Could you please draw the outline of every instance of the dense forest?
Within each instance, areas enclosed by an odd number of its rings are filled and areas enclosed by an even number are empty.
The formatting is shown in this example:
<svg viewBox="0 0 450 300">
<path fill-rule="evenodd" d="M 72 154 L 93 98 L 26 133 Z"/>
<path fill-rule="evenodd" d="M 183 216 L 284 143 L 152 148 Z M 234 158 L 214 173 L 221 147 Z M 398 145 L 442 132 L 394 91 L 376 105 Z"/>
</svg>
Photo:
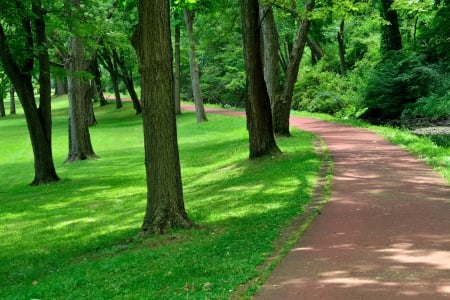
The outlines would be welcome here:
<svg viewBox="0 0 450 300">
<path fill-rule="evenodd" d="M 59 181 L 52 157 L 52 124 L 51 109 L 52 95 L 69 94 L 68 128 L 69 142 L 66 163 L 98 158 L 90 139 L 89 128 L 97 123 L 93 107 L 106 105 L 113 99 L 118 110 L 124 100 L 132 101 L 135 113 L 143 117 L 149 194 L 148 214 L 154 214 L 144 222 L 143 230 L 165 231 L 172 226 L 193 227 L 184 210 L 176 135 L 175 116 L 180 113 L 180 100 L 194 101 L 198 123 L 208 121 L 203 103 L 219 104 L 223 107 L 246 107 L 251 158 L 280 153 L 274 136 L 290 136 L 289 116 L 292 109 L 330 114 L 340 118 L 360 118 L 376 123 L 410 126 L 448 121 L 450 113 L 449 74 L 450 26 L 446 23 L 450 16 L 450 0 L 378 0 L 354 1 L 314 0 L 236 1 L 182 0 L 146 2 L 129 0 L 7 0 L 0 3 L 0 116 L 5 116 L 9 105 L 9 113 L 14 115 L 16 96 L 20 101 L 27 123 L 34 155 L 35 176 L 32 185 L 38 185 Z M 173 219 L 158 215 L 158 211 L 171 212 Z M 172 182 L 158 182 L 159 178 L 173 178 L 167 174 L 175 175 Z"/>
<path fill-rule="evenodd" d="M 364 118 L 379 122 L 408 120 L 416 118 L 435 120 L 449 118 L 448 71 L 450 27 L 446 23 L 450 14 L 450 4 L 447 0 L 311 1 L 283 1 L 260 1 L 261 12 L 260 27 L 264 41 L 262 45 L 267 60 L 266 73 L 273 74 L 267 81 L 271 98 L 287 97 L 285 89 L 289 82 L 288 67 L 295 55 L 300 65 L 295 73 L 291 109 L 327 113 L 346 118 Z M 107 102 L 102 92 L 114 92 L 116 107 L 121 108 L 121 92 L 130 94 L 137 113 L 141 113 L 138 95 L 140 84 L 137 59 L 130 42 L 131 36 L 137 21 L 137 7 L 135 1 L 43 1 L 1 1 L 2 42 L 7 43 L 24 71 L 30 74 L 34 91 L 39 91 L 38 66 L 34 65 L 28 72 L 26 58 L 30 47 L 45 47 L 48 51 L 53 91 L 58 94 L 67 92 L 68 52 L 67 41 L 74 33 L 83 44 L 85 59 L 84 74 L 91 83 L 90 98 L 103 105 Z M 246 85 L 240 10 L 238 1 L 190 1 L 174 1 L 171 5 L 171 24 L 175 63 L 175 76 L 182 100 L 195 99 L 196 103 L 216 103 L 225 106 L 245 106 Z M 22 14 L 41 15 L 47 34 L 45 44 L 39 46 L 38 34 L 33 32 L 36 45 L 26 45 L 26 28 L 15 23 Z M 0 71 L 1 116 L 6 115 L 3 100 L 13 89 L 5 65 Z M 73 9 L 73 3 L 78 3 L 78 11 Z"/>
</svg>

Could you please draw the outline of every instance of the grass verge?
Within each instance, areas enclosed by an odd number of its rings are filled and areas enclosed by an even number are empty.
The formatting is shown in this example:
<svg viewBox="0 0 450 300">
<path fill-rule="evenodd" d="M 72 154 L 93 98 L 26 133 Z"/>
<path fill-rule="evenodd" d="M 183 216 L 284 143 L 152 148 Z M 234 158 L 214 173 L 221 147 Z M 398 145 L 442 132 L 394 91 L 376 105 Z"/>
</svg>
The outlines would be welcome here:
<svg viewBox="0 0 450 300">
<path fill-rule="evenodd" d="M 111 105 L 95 109 L 99 125 L 90 129 L 94 148 L 101 159 L 70 164 L 63 164 L 67 151 L 67 114 L 66 99 L 62 98 L 54 101 L 54 155 L 61 182 L 47 186 L 31 187 L 27 185 L 32 180 L 33 166 L 31 151 L 23 116 L 9 117 L 0 120 L 0 206 L 0 299 L 228 299 L 241 284 L 261 275 L 259 267 L 269 258 L 274 248 L 274 242 L 295 216 L 304 213 L 304 208 L 309 202 L 321 162 L 314 150 L 312 134 L 294 131 L 293 138 L 277 140 L 285 154 L 277 157 L 248 161 L 248 145 L 244 119 L 226 116 L 210 115 L 210 122 L 198 125 L 193 114 L 185 113 L 178 118 L 180 147 L 186 208 L 190 217 L 203 228 L 199 230 L 176 230 L 166 235 L 139 239 L 137 234 L 143 218 L 146 197 L 142 129 L 141 118 L 135 115 L 130 103 L 118 111 Z"/>
</svg>

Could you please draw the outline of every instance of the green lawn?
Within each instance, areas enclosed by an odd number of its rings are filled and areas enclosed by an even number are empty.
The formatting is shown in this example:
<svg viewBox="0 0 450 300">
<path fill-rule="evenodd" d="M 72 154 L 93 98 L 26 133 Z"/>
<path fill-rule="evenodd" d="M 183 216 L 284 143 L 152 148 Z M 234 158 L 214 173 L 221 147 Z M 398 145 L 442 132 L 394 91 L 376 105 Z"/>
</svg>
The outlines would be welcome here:
<svg viewBox="0 0 450 300">
<path fill-rule="evenodd" d="M 55 184 L 37 187 L 27 186 L 33 180 L 33 164 L 30 144 L 23 115 L 0 118 L 0 299 L 228 299 L 241 285 L 262 274 L 258 267 L 268 258 L 274 247 L 273 242 L 286 224 L 302 211 L 302 207 L 310 201 L 310 195 L 321 163 L 312 146 L 313 135 L 294 130 L 294 138 L 277 140 L 285 155 L 248 162 L 248 150 L 246 126 L 243 118 L 209 115 L 210 122 L 198 125 L 193 114 L 185 113 L 178 117 L 180 150 L 186 208 L 189 215 L 202 228 L 194 230 L 178 230 L 163 236 L 137 238 L 145 209 L 146 199 L 142 128 L 140 116 L 136 116 L 129 102 L 120 110 L 116 110 L 113 104 L 95 109 L 99 125 L 90 129 L 94 148 L 101 159 L 70 164 L 63 164 L 67 154 L 67 98 L 57 98 L 54 102 L 54 155 L 57 171 L 62 180 Z"/>
</svg>

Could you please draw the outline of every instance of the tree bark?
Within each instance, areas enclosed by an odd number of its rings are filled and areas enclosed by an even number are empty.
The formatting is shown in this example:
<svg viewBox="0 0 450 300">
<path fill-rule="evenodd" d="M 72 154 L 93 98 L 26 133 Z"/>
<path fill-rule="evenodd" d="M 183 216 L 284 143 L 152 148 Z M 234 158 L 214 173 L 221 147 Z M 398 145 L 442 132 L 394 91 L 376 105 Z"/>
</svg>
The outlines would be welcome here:
<svg viewBox="0 0 450 300">
<path fill-rule="evenodd" d="M 244 55 L 246 66 L 247 96 L 246 106 L 247 126 L 249 133 L 249 157 L 252 159 L 267 155 L 273 155 L 281 152 L 276 144 L 273 129 L 270 100 L 264 78 L 261 50 L 261 40 L 259 24 L 259 8 L 257 0 L 241 0 Z"/>
<path fill-rule="evenodd" d="M 91 64 L 89 68 L 90 73 L 94 76 L 93 86 L 94 88 L 95 96 L 94 94 L 94 99 L 99 101 L 100 102 L 100 106 L 104 106 L 107 105 L 107 100 L 106 100 L 103 92 L 103 88 L 101 78 L 101 74 L 96 52 L 93 56 L 91 60 Z"/>
<path fill-rule="evenodd" d="M 207 121 L 204 105 L 201 93 L 200 84 L 200 80 L 199 69 L 196 58 L 195 42 L 193 34 L 193 24 L 195 15 L 195 11 L 184 10 L 184 15 L 187 32 L 189 43 L 189 49 L 190 71 L 191 79 L 197 118 L 197 122 L 199 123 Z"/>
<path fill-rule="evenodd" d="M 380 0 L 380 14 L 382 18 L 388 22 L 388 24 L 383 24 L 381 30 L 381 50 L 384 54 L 390 51 L 396 51 L 402 49 L 402 41 L 399 26 L 398 13 L 391 7 L 394 1 L 395 0 Z"/>
<path fill-rule="evenodd" d="M 156 0 L 152 1 L 138 0 L 138 24 L 132 38 L 132 43 L 138 56 L 142 87 L 142 112 L 144 131 L 144 139 L 147 185 L 147 207 L 141 231 L 144 234 L 151 233 L 155 234 L 164 233 L 175 227 L 189 228 L 195 225 L 188 217 L 184 207 L 178 145 L 173 87 L 173 58 L 171 42 L 169 7 L 169 0 Z"/>
<path fill-rule="evenodd" d="M 69 153 L 66 162 L 72 162 L 82 160 L 98 158 L 94 152 L 90 138 L 88 116 L 91 103 L 88 103 L 86 96 L 88 87 L 88 83 L 82 75 L 82 72 L 87 70 L 87 65 L 84 55 L 83 42 L 77 37 L 69 37 L 69 47 L 70 59 L 68 69 L 69 107 Z"/>
<path fill-rule="evenodd" d="M 280 83 L 280 65 L 278 32 L 276 26 L 272 6 L 264 5 L 266 6 L 260 5 L 261 30 L 262 36 L 263 68 L 264 66 L 264 77 L 266 84 L 272 107 L 277 102 L 280 95 L 281 88 Z"/>
<path fill-rule="evenodd" d="M 181 110 L 180 103 L 181 102 L 180 95 L 180 70 L 181 52 L 180 48 L 181 40 L 181 35 L 180 14 L 176 13 L 175 19 L 176 25 L 175 23 L 174 44 L 175 44 L 174 49 L 175 58 L 174 59 L 175 64 L 174 77 L 174 86 L 175 108 L 175 114 L 177 115 L 181 114 Z"/>
<path fill-rule="evenodd" d="M 33 25 L 29 17 L 24 17 L 21 21 L 23 32 L 26 40 L 24 49 L 28 55 L 25 59 L 22 64 L 19 64 L 8 45 L 7 37 L 0 22 L 0 59 L 7 75 L 8 75 L 17 92 L 23 108 L 33 150 L 35 175 L 31 184 L 35 185 L 48 184 L 59 180 L 54 165 L 52 153 L 51 134 L 50 71 L 48 57 L 48 51 L 46 47 L 46 31 L 41 1 L 37 0 L 32 2 L 32 7 L 34 18 Z M 38 106 L 35 98 L 32 83 L 32 72 L 34 65 L 34 54 L 37 54 L 39 62 L 39 81 L 41 86 L 40 93 L 41 98 Z M 36 45 L 34 44 L 33 35 L 36 37 Z"/>
<path fill-rule="evenodd" d="M 320 47 L 319 43 L 315 41 L 308 38 L 307 43 L 307 44 L 311 51 L 311 60 L 313 65 L 316 65 L 319 60 L 321 60 L 324 55 L 323 49 Z"/>
<path fill-rule="evenodd" d="M 15 93 L 15 90 L 13 85 L 11 83 L 10 90 L 10 115 L 15 115 L 16 113 Z"/>
<path fill-rule="evenodd" d="M 123 56 L 118 54 L 116 49 L 112 48 L 112 57 L 115 62 L 119 67 L 122 72 L 117 74 L 120 76 L 126 87 L 133 103 L 133 106 L 136 112 L 136 115 L 142 113 L 142 108 L 137 94 L 134 85 L 133 75 L 132 70 L 128 68 L 125 60 Z"/>
<path fill-rule="evenodd" d="M 338 47 L 339 52 L 340 70 L 342 76 L 346 76 L 346 67 L 345 52 L 344 35 L 345 21 L 343 18 L 340 24 L 340 29 L 337 33 Z"/>
<path fill-rule="evenodd" d="M 2 93 L 1 95 L 0 93 L 0 117 L 5 117 L 6 115 L 4 100 Z"/>
<path fill-rule="evenodd" d="M 67 78 L 57 78 L 55 81 L 55 96 L 60 96 L 68 93 L 68 91 Z"/>
<path fill-rule="evenodd" d="M 288 65 L 286 71 L 285 81 L 283 87 L 281 98 L 273 107 L 274 125 L 274 130 L 276 135 L 285 136 L 290 136 L 289 125 L 289 120 L 294 88 L 297 78 L 300 64 L 303 54 L 311 23 L 307 15 L 304 21 L 300 24 L 298 33 L 294 45 L 290 54 Z M 310 0 L 306 5 L 307 14 L 313 10 L 315 4 L 315 0 Z"/>
</svg>

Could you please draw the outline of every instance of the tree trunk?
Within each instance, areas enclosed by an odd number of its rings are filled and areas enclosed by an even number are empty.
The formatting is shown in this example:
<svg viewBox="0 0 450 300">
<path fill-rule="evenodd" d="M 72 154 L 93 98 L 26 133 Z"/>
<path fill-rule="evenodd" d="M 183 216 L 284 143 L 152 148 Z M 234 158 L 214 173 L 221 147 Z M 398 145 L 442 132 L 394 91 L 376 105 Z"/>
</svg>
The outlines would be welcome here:
<svg viewBox="0 0 450 300">
<path fill-rule="evenodd" d="M 199 68 L 197 63 L 196 58 L 195 42 L 193 34 L 193 24 L 195 15 L 195 11 L 184 10 L 184 15 L 187 32 L 189 43 L 189 49 L 190 71 L 193 93 L 195 106 L 196 108 L 197 122 L 199 123 L 207 121 L 204 105 L 201 93 L 200 84 Z"/>
<path fill-rule="evenodd" d="M 15 95 L 15 90 L 13 85 L 11 83 L 10 92 L 10 115 L 15 115 L 16 113 Z"/>
<path fill-rule="evenodd" d="M 115 96 L 116 108 L 119 109 L 123 107 L 120 93 L 119 84 L 119 74 L 116 62 L 114 59 L 112 52 L 110 49 L 104 50 L 101 54 L 100 58 L 101 57 L 104 67 L 107 69 L 110 74 L 111 82 L 112 83 Z"/>
<path fill-rule="evenodd" d="M 44 18 L 40 0 L 33 1 L 32 7 L 34 18 L 34 34 L 32 31 L 32 25 L 29 18 L 24 17 L 21 21 L 26 39 L 25 51 L 31 51 L 20 67 L 12 53 L 8 45 L 7 38 L 0 22 L 0 59 L 7 75 L 16 89 L 23 108 L 33 150 L 35 175 L 31 185 L 38 185 L 51 183 L 59 180 L 54 165 L 52 154 L 51 131 L 50 72 L 48 57 L 48 51 L 46 47 L 46 32 Z M 31 76 L 34 65 L 34 54 L 37 54 L 39 62 L 39 82 L 41 86 L 40 95 L 39 108 L 37 105 L 33 89 Z M 33 34 L 36 38 L 36 44 L 35 46 L 32 38 Z"/>
<path fill-rule="evenodd" d="M 118 71 L 118 74 L 122 79 L 127 89 L 131 99 L 133 103 L 133 106 L 136 112 L 136 115 L 140 114 L 142 111 L 141 105 L 137 94 L 134 86 L 133 75 L 131 69 L 129 70 L 127 66 L 124 58 L 123 55 L 119 55 L 116 50 L 113 47 L 112 52 L 112 57 L 115 63 L 115 65 L 118 65 L 121 71 L 121 75 Z"/>
<path fill-rule="evenodd" d="M 174 108 L 173 77 L 173 57 L 171 43 L 169 1 L 165 0 L 156 0 L 152 1 L 138 0 L 138 11 L 139 15 L 138 24 L 132 38 L 132 43 L 136 51 L 139 61 L 139 67 L 142 85 L 142 112 L 144 131 L 144 139 L 147 185 L 147 205 L 146 212 L 141 230 L 143 234 L 150 233 L 157 234 L 166 232 L 175 227 L 189 228 L 195 225 L 188 217 L 184 207 L 181 174 L 177 138 L 176 118 Z"/>
<path fill-rule="evenodd" d="M 300 64 L 303 54 L 309 31 L 312 22 L 308 19 L 305 19 L 300 25 L 296 40 L 290 54 L 289 60 L 286 72 L 285 80 L 282 93 L 281 98 L 273 107 L 274 125 L 274 130 L 276 135 L 286 136 L 290 136 L 289 125 L 289 121 L 291 106 L 295 83 L 296 83 Z M 315 4 L 315 0 L 310 0 L 306 5 L 306 10 L 310 13 L 313 9 Z"/>
<path fill-rule="evenodd" d="M 107 105 L 107 101 L 106 100 L 103 92 L 103 88 L 101 78 L 101 74 L 99 65 L 97 57 L 97 53 L 91 58 L 90 72 L 94 77 L 93 88 L 94 86 L 94 99 L 99 101 L 101 106 Z"/>
<path fill-rule="evenodd" d="M 346 67 L 345 52 L 344 35 L 345 21 L 343 18 L 340 24 L 340 29 L 337 33 L 338 47 L 339 51 L 340 71 L 342 76 L 346 76 Z"/>
<path fill-rule="evenodd" d="M 89 132 L 88 115 L 91 109 L 92 103 L 88 103 L 86 95 L 88 87 L 88 81 L 80 74 L 87 70 L 87 66 L 84 55 L 83 42 L 77 37 L 69 37 L 69 47 L 70 59 L 68 69 L 69 105 L 69 153 L 66 162 L 72 162 L 82 160 L 97 158 L 92 146 Z"/>
<path fill-rule="evenodd" d="M 5 117 L 6 115 L 4 100 L 2 93 L 1 95 L 0 93 L 0 117 Z"/>
<path fill-rule="evenodd" d="M 112 83 L 115 96 L 116 108 L 119 109 L 123 107 L 122 101 L 121 99 L 118 76 L 117 70 L 115 70 L 111 72 L 110 71 L 110 75 Z"/>
<path fill-rule="evenodd" d="M 279 47 L 278 34 L 273 13 L 272 6 L 262 6 L 261 4 L 260 9 L 262 41 L 263 62 L 264 72 L 264 77 L 272 107 L 278 100 L 281 89 L 280 84 L 280 76 Z"/>
<path fill-rule="evenodd" d="M 175 114 L 177 115 L 181 114 L 180 100 L 180 70 L 181 52 L 180 48 L 181 40 L 181 33 L 180 16 L 177 12 L 175 18 L 176 25 L 175 23 L 175 35 L 174 39 L 175 47 L 174 52 L 175 56 L 174 61 L 175 61 L 174 80 L 174 87 L 175 107 Z"/>
<path fill-rule="evenodd" d="M 97 87 L 93 81 L 91 81 L 87 84 L 87 88 L 85 94 L 85 102 L 87 111 L 86 118 L 86 122 L 89 126 L 93 126 L 97 125 L 96 117 L 95 116 L 93 104 L 95 100 L 96 91 Z"/>
<path fill-rule="evenodd" d="M 135 89 L 133 79 L 131 71 L 129 75 L 129 73 L 125 73 L 122 75 L 122 79 L 127 89 L 131 99 L 133 103 L 133 106 L 137 115 L 142 113 L 142 107 Z"/>
<path fill-rule="evenodd" d="M 390 51 L 396 51 L 402 49 L 402 43 L 397 12 L 391 7 L 394 1 L 395 0 L 380 0 L 380 14 L 382 18 L 388 22 L 388 24 L 383 24 L 381 30 L 381 49 L 382 53 L 386 53 Z"/>
<path fill-rule="evenodd" d="M 247 96 L 246 106 L 247 126 L 249 133 L 249 148 L 250 152 L 249 157 L 252 159 L 267 155 L 272 155 L 281 152 L 276 144 L 273 130 L 271 109 L 269 97 L 264 79 L 261 51 L 261 41 L 259 23 L 259 8 L 257 0 L 241 0 L 244 55 L 246 66 Z"/>
<path fill-rule="evenodd" d="M 57 78 L 55 81 L 55 96 L 60 96 L 68 93 L 68 91 L 67 78 Z"/>
<path fill-rule="evenodd" d="M 312 65 L 316 65 L 319 60 L 321 60 L 324 55 L 324 53 L 318 42 L 315 41 L 308 38 L 307 40 L 307 44 L 311 51 L 311 57 Z"/>
</svg>

